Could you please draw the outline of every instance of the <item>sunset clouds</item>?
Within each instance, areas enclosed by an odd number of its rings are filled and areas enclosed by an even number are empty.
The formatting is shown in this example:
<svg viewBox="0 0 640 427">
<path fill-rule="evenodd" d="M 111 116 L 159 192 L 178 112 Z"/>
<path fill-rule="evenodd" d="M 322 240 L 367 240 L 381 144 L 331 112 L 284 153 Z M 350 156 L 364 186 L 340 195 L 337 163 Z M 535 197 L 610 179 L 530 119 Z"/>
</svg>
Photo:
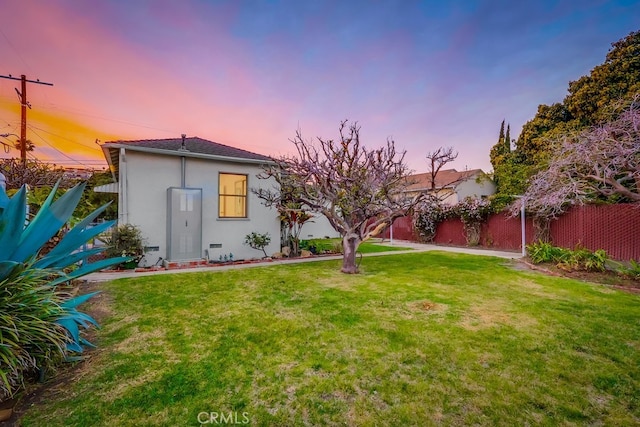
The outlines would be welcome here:
<svg viewBox="0 0 640 427">
<path fill-rule="evenodd" d="M 53 87 L 30 85 L 27 90 L 30 102 L 28 138 L 36 144 L 36 156 L 69 164 L 97 165 L 103 160 L 95 140 L 174 137 L 184 133 L 269 155 L 286 154 L 293 148 L 288 140 L 299 126 L 307 137 L 335 137 L 339 121 L 346 118 L 359 121 L 366 144 L 379 147 L 390 136 L 406 151 L 411 169 L 425 170 L 424 153 L 440 145 L 452 145 L 461 153 L 456 168 L 490 168 L 488 153 L 495 141 L 502 118 L 511 123 L 514 137 L 523 123 L 532 118 L 539 104 L 562 101 L 569 81 L 575 80 L 603 61 L 610 44 L 636 29 L 640 8 L 635 2 L 549 1 L 522 5 L 518 2 L 306 1 L 111 1 L 89 2 L 78 0 L 5 0 L 2 9 L 4 19 L 0 37 L 0 74 L 24 75 L 54 83 Z M 0 133 L 19 133 L 19 108 L 14 88 L 20 83 L 0 78 Z"/>
</svg>

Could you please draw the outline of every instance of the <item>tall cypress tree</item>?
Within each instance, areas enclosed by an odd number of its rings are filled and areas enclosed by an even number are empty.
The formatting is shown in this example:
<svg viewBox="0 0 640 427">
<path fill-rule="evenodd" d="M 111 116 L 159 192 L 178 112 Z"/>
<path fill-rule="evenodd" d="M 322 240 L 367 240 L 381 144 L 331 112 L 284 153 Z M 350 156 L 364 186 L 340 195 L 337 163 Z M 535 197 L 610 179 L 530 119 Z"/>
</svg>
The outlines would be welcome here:
<svg viewBox="0 0 640 427">
<path fill-rule="evenodd" d="M 504 153 L 503 154 L 504 149 L 505 131 L 505 120 L 503 120 L 501 124 L 499 136 L 498 141 L 492 148 L 490 152 L 490 160 L 493 167 L 495 171 L 499 166 L 503 159 Z"/>
<path fill-rule="evenodd" d="M 510 128 L 510 124 L 507 124 L 507 128 L 505 137 L 504 138 L 503 151 L 501 154 L 505 155 L 511 152 L 511 147 Z M 504 120 L 503 122 L 503 127 L 504 125 Z"/>
</svg>

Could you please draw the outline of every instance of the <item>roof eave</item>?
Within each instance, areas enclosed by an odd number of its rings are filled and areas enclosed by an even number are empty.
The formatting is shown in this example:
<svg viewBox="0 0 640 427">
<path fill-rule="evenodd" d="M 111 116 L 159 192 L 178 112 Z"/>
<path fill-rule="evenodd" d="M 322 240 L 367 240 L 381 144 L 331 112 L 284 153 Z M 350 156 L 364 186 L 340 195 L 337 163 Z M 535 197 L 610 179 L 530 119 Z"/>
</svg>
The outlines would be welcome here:
<svg viewBox="0 0 640 427">
<path fill-rule="evenodd" d="M 265 165 L 274 165 L 275 161 L 263 159 L 254 159 L 224 156 L 186 151 L 168 150 L 154 148 L 135 146 L 127 144 L 115 143 L 106 143 L 101 146 L 113 175 L 114 180 L 118 181 L 119 157 L 119 149 L 124 148 L 125 150 L 153 154 L 181 157 L 187 157 L 222 161 L 248 164 Z"/>
</svg>

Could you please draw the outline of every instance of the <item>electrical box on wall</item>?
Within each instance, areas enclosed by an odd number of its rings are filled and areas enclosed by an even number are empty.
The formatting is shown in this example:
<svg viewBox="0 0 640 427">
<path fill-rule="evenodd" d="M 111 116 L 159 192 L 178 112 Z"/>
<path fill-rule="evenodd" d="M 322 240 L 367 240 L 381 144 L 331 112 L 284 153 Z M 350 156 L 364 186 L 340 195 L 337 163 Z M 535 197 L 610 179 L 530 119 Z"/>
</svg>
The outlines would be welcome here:
<svg viewBox="0 0 640 427">
<path fill-rule="evenodd" d="M 167 259 L 170 261 L 202 259 L 202 189 L 198 188 L 185 188 L 169 187 L 167 191 Z"/>
</svg>

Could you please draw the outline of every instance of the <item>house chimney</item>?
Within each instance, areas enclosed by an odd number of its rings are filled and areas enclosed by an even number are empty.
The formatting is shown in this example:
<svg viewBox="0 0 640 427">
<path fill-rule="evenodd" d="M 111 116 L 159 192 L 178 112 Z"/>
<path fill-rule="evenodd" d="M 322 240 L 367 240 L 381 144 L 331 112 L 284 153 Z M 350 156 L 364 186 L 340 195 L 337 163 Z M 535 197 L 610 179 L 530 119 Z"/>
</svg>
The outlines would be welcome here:
<svg viewBox="0 0 640 427">
<path fill-rule="evenodd" d="M 182 134 L 181 137 L 182 137 L 182 141 L 181 148 L 178 150 L 183 151 L 189 151 L 186 148 L 185 142 L 186 134 Z"/>
<path fill-rule="evenodd" d="M 186 181 L 186 158 L 183 154 L 183 156 L 181 156 L 181 187 L 185 189 Z M 185 143 L 186 134 L 182 134 L 182 141 L 181 148 L 177 150 L 180 151 L 185 152 L 187 151 Z"/>
</svg>

